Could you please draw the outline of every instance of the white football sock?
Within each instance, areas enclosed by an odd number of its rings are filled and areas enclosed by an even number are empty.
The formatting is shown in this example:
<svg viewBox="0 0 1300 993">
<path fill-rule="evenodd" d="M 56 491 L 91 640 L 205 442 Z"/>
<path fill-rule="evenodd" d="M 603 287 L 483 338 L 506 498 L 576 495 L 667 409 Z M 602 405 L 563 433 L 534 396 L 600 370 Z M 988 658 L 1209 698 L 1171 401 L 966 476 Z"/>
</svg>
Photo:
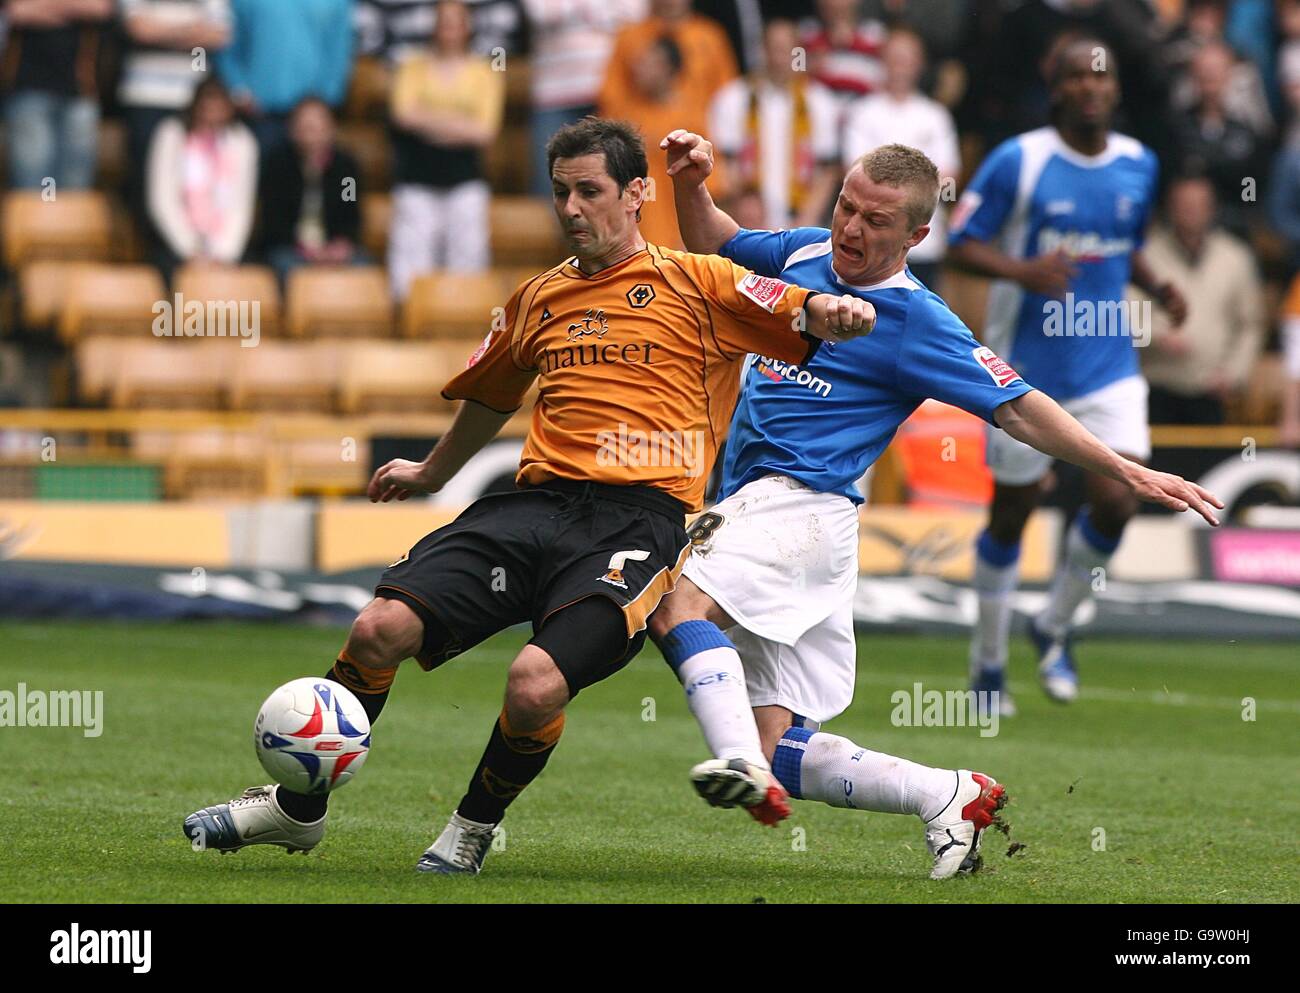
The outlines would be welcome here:
<svg viewBox="0 0 1300 993">
<path fill-rule="evenodd" d="M 892 813 L 914 814 L 926 820 L 936 817 L 951 801 L 958 785 L 955 771 L 927 767 L 908 760 L 861 748 L 849 739 L 824 732 L 814 732 L 803 741 L 784 737 L 778 749 L 803 746 L 801 759 L 795 758 L 799 793 L 804 799 L 821 801 L 831 806 Z M 784 781 L 791 768 L 780 757 L 775 764 Z M 791 729 L 797 733 L 804 729 Z"/>
<path fill-rule="evenodd" d="M 1058 564 L 1051 583 L 1047 605 L 1037 619 L 1038 630 L 1055 638 L 1061 638 L 1070 630 L 1077 608 L 1093 595 L 1094 570 L 1105 568 L 1112 556 L 1116 542 L 1099 535 L 1089 524 L 1085 513 L 1080 513 L 1068 531 L 1065 557 Z M 1098 543 L 1109 545 L 1108 549 L 1099 548 Z"/>
<path fill-rule="evenodd" d="M 748 696 L 741 659 L 734 647 L 712 647 L 686 658 L 677 670 L 691 710 L 700 726 L 709 749 L 717 759 L 741 758 L 766 770 L 770 767 L 763 753 L 759 735 Z"/>
<path fill-rule="evenodd" d="M 977 596 L 977 616 L 970 647 L 970 662 L 973 677 L 976 669 L 1004 669 L 1008 659 L 1010 625 L 1012 614 L 1012 596 L 1018 586 L 1019 574 L 1019 555 L 1000 566 L 989 561 L 976 549 L 973 586 Z"/>
</svg>

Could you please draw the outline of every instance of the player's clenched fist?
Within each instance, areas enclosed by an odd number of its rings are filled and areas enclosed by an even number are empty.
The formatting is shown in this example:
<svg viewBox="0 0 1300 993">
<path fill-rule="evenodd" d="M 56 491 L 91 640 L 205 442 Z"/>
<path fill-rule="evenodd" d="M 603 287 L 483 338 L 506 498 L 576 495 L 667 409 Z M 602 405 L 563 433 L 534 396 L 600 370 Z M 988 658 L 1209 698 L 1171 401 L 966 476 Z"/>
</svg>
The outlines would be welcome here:
<svg viewBox="0 0 1300 993">
<path fill-rule="evenodd" d="M 430 478 L 426 463 L 400 459 L 394 459 L 376 470 L 367 488 L 367 496 L 371 502 L 387 502 L 393 499 L 404 500 L 417 492 L 435 492 L 441 487 Z"/>
<path fill-rule="evenodd" d="M 702 136 L 682 129 L 678 129 L 669 133 L 660 143 L 660 148 L 667 150 L 667 173 L 676 183 L 701 184 L 713 171 L 713 145 Z"/>
<path fill-rule="evenodd" d="M 808 317 L 808 332 L 814 336 L 829 341 L 846 340 L 867 335 L 873 330 L 876 319 L 876 310 L 870 302 L 851 295 L 834 296 L 829 294 L 818 294 L 809 298 L 806 305 Z"/>
</svg>

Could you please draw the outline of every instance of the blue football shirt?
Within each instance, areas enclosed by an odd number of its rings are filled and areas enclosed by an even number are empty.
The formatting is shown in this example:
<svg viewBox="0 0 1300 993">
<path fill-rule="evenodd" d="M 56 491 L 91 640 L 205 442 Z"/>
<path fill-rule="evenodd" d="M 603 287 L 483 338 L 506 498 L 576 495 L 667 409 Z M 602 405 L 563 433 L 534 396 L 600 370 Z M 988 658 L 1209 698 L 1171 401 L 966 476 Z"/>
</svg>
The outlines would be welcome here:
<svg viewBox="0 0 1300 993">
<path fill-rule="evenodd" d="M 1007 139 L 984 160 L 952 214 L 950 242 L 955 245 L 971 238 L 991 243 L 1013 258 L 1031 258 L 1064 250 L 1078 270 L 1065 301 L 1053 301 L 1006 280 L 995 281 L 990 289 L 984 339 L 1034 385 L 1058 401 L 1078 398 L 1140 371 L 1128 309 L 1123 303 L 1134 251 L 1140 248 L 1156 191 L 1158 166 L 1155 154 L 1133 138 L 1111 133 L 1103 153 L 1086 157 L 1067 146 L 1055 128 L 1047 127 Z"/>
<path fill-rule="evenodd" d="M 873 303 L 878 317 L 869 336 L 839 343 L 823 343 L 810 361 L 800 366 L 753 354 L 748 358 L 737 408 L 732 420 L 723 469 L 722 498 L 767 473 L 785 474 L 820 492 L 837 492 L 860 504 L 863 499 L 855 484 L 890 442 L 898 426 L 928 397 L 971 411 L 992 424 L 996 407 L 1031 390 L 1016 372 L 978 341 L 942 300 L 906 270 L 872 286 L 854 286 L 841 281 L 832 267 L 830 232 L 823 228 L 801 228 L 780 232 L 741 230 L 720 249 L 720 254 L 753 271 L 820 292 L 854 295 Z"/>
</svg>

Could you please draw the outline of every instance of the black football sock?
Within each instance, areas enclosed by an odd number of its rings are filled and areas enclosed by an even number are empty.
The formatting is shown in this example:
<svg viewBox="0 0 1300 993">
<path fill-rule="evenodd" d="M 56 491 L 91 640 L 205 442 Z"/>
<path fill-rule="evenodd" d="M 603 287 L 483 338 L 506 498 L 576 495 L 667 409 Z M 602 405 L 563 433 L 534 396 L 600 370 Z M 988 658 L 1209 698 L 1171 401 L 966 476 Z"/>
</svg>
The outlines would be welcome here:
<svg viewBox="0 0 1300 993">
<path fill-rule="evenodd" d="M 463 817 L 477 822 L 495 824 L 501 821 L 508 806 L 541 772 L 558 742 L 564 726 L 564 713 L 560 714 L 541 729 L 528 733 L 516 733 L 511 729 L 504 708 L 493 729 L 491 737 L 465 795 L 456 810 Z"/>
<path fill-rule="evenodd" d="M 373 727 L 387 700 L 396 670 L 386 671 L 375 671 L 356 665 L 344 651 L 324 677 L 350 689 L 362 705 Z M 294 820 L 306 823 L 317 821 L 326 814 L 329 794 L 299 794 L 281 786 L 276 793 L 276 800 L 282 810 Z"/>
</svg>

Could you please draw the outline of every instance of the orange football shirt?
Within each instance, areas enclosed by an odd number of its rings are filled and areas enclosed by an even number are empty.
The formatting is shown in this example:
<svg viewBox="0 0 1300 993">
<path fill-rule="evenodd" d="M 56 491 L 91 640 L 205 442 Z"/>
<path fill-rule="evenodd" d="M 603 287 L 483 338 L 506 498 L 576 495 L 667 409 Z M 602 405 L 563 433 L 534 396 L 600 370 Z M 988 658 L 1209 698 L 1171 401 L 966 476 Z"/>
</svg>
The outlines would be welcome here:
<svg viewBox="0 0 1300 993">
<path fill-rule="evenodd" d="M 737 399 L 743 358 L 750 351 L 798 363 L 806 359 L 814 343 L 802 335 L 800 316 L 809 290 L 755 274 L 723 258 L 675 251 L 651 245 L 594 276 L 581 273 L 573 258 L 521 285 L 510 298 L 502 320 L 489 334 L 464 370 L 442 390 L 446 398 L 474 400 L 502 413 L 518 409 L 532 382 L 540 377 L 539 392 L 516 481 L 533 485 L 553 478 L 656 487 L 695 510 L 701 509 L 706 484 Z"/>
</svg>

